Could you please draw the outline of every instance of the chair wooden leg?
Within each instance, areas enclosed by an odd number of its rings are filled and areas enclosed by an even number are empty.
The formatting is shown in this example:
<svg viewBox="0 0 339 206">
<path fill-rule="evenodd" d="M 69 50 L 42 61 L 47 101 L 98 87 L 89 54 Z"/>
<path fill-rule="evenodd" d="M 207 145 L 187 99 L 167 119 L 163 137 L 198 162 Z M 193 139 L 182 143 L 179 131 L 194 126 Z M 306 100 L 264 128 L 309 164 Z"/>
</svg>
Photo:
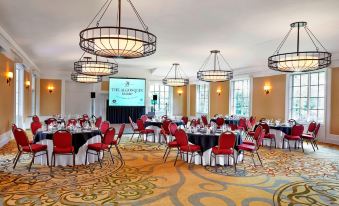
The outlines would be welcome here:
<svg viewBox="0 0 339 206">
<path fill-rule="evenodd" d="M 251 155 L 254 166 L 256 166 L 254 158 L 254 154 L 252 152 Z"/>
<path fill-rule="evenodd" d="M 232 157 L 233 155 L 233 161 L 235 172 L 236 174 L 237 171 L 236 167 L 237 161 L 236 161 L 234 153 L 233 153 Z"/>
<path fill-rule="evenodd" d="M 122 160 L 122 155 L 118 146 L 119 145 L 115 145 L 115 149 L 116 147 L 117 152 L 119 155 Z"/>
<path fill-rule="evenodd" d="M 73 159 L 73 172 L 75 168 L 75 153 L 74 152 L 72 153 Z"/>
<path fill-rule="evenodd" d="M 114 159 L 110 149 L 107 150 L 109 151 L 112 161 L 113 165 L 114 163 Z"/>
<path fill-rule="evenodd" d="M 102 164 L 100 158 L 100 152 L 97 152 L 98 160 L 99 164 L 100 162 L 100 166 L 102 169 Z"/>
<path fill-rule="evenodd" d="M 48 151 L 47 150 L 45 151 L 46 153 L 47 166 L 49 167 L 49 160 L 48 155 Z"/>
<path fill-rule="evenodd" d="M 315 153 L 315 148 L 313 142 L 311 140 L 310 143 L 311 144 L 314 151 Z"/>
<path fill-rule="evenodd" d="M 316 146 L 317 150 L 319 150 L 317 143 L 317 141 L 315 140 L 313 140 L 314 145 Z"/>
<path fill-rule="evenodd" d="M 20 151 L 19 149 L 13 160 L 13 162 L 14 164 L 16 160 L 20 152 Z"/>
<path fill-rule="evenodd" d="M 260 157 L 258 152 L 256 152 L 256 153 L 261 164 L 263 167 L 262 161 Z"/>
<path fill-rule="evenodd" d="M 179 148 L 178 150 L 174 164 L 175 167 L 180 151 Z"/>
<path fill-rule="evenodd" d="M 166 149 L 164 153 L 163 158 L 164 159 L 168 151 L 169 147 L 166 147 Z"/>
<path fill-rule="evenodd" d="M 193 153 L 192 151 L 190 159 L 188 163 L 188 167 L 189 169 L 193 158 Z M 188 155 L 187 158 L 188 160 Z"/>
<path fill-rule="evenodd" d="M 290 142 L 291 141 L 287 140 L 289 149 L 289 151 L 291 151 Z"/>
<path fill-rule="evenodd" d="M 87 165 L 87 161 L 88 153 L 88 149 L 86 150 L 85 161 L 85 165 Z"/>
<path fill-rule="evenodd" d="M 132 141 L 133 139 L 133 137 L 135 133 L 134 131 L 129 141 Z"/>
<path fill-rule="evenodd" d="M 277 146 L 276 139 L 274 137 L 275 148 L 277 148 Z"/>
<path fill-rule="evenodd" d="M 302 139 L 300 140 L 299 141 L 301 145 L 302 151 L 304 152 L 303 144 L 303 140 Z"/>
<path fill-rule="evenodd" d="M 30 172 L 31 167 L 34 161 L 35 155 L 35 153 L 33 153 L 32 159 L 29 165 L 28 171 Z"/>
<path fill-rule="evenodd" d="M 22 153 L 22 151 L 19 151 L 18 155 L 14 163 L 13 169 L 15 169 L 15 168 L 20 157 Z"/>
<path fill-rule="evenodd" d="M 171 149 L 170 147 L 165 158 L 164 162 L 166 162 L 171 150 Z"/>
</svg>

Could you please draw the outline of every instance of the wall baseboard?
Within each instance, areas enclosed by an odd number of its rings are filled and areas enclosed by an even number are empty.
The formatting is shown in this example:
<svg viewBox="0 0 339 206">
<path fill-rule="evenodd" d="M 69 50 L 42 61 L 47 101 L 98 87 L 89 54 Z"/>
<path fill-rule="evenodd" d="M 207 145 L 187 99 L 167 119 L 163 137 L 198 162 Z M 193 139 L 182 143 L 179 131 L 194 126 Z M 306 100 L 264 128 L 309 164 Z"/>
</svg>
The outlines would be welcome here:
<svg viewBox="0 0 339 206">
<path fill-rule="evenodd" d="M 11 138 L 11 131 L 8 131 L 0 135 L 0 148 L 7 144 L 10 140 Z"/>
</svg>

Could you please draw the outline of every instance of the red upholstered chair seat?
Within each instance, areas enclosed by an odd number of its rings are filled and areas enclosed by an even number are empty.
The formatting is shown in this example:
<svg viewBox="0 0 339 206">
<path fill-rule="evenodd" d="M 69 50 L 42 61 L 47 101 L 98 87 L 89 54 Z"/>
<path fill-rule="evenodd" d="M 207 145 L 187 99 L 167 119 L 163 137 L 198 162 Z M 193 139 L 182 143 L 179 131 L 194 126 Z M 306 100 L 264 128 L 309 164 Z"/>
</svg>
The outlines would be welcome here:
<svg viewBox="0 0 339 206">
<path fill-rule="evenodd" d="M 244 144 L 240 144 L 242 145 L 238 145 L 238 149 L 241 150 L 248 151 L 252 152 L 250 151 L 255 151 L 255 146 L 254 145 Z"/>
<path fill-rule="evenodd" d="M 264 137 L 265 138 L 270 139 L 274 139 L 275 138 L 275 134 L 267 133 L 269 134 L 265 134 Z"/>
<path fill-rule="evenodd" d="M 109 145 L 101 143 L 93 143 L 95 144 L 90 144 L 88 145 L 88 149 L 96 151 L 101 151 L 103 149 L 108 149 L 109 147 Z"/>
<path fill-rule="evenodd" d="M 53 151 L 54 151 L 54 153 L 58 154 L 73 153 L 74 151 L 74 147 L 63 147 L 65 148 L 61 147 L 55 147 Z"/>
<path fill-rule="evenodd" d="M 250 136 L 254 136 L 255 132 L 256 131 L 249 131 L 248 134 Z"/>
<path fill-rule="evenodd" d="M 140 131 L 141 134 L 145 134 L 154 133 L 154 130 L 152 129 L 147 129 Z"/>
<path fill-rule="evenodd" d="M 186 146 L 181 146 L 180 149 L 181 151 L 188 152 L 194 152 L 202 150 L 200 149 L 202 148 L 198 145 L 184 145 Z"/>
<path fill-rule="evenodd" d="M 310 140 L 314 139 L 314 136 L 311 134 L 303 134 L 302 137 L 304 139 L 310 139 Z"/>
<path fill-rule="evenodd" d="M 29 146 L 23 146 L 22 149 L 24 152 L 31 152 L 31 150 L 32 149 L 33 152 L 35 153 L 46 150 L 47 149 L 47 145 L 36 144 L 32 144 Z M 31 147 L 31 148 L 30 150 L 30 147 Z"/>
<path fill-rule="evenodd" d="M 300 136 L 286 135 L 285 134 L 284 138 L 290 140 L 300 140 L 301 139 Z"/>
<path fill-rule="evenodd" d="M 245 140 L 241 143 L 251 145 L 255 145 L 255 142 L 247 140 Z"/>
<path fill-rule="evenodd" d="M 172 141 L 168 143 L 168 147 L 175 148 L 173 147 L 178 147 L 179 145 L 176 141 Z"/>
<path fill-rule="evenodd" d="M 223 155 L 221 154 L 229 155 L 233 154 L 233 149 L 221 149 L 217 146 L 216 146 L 212 148 L 212 152 L 217 155 Z"/>
</svg>

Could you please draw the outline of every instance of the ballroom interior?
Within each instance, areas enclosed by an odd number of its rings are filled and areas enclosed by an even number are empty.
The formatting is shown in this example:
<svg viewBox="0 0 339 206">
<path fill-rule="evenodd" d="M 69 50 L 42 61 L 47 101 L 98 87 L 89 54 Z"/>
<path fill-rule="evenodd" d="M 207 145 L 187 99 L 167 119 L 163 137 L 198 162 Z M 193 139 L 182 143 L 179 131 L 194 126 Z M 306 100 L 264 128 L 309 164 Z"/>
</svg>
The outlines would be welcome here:
<svg viewBox="0 0 339 206">
<path fill-rule="evenodd" d="M 279 1 L 260 0 L 244 1 L 216 0 L 212 1 L 194 0 L 181 1 L 145 0 L 66 0 L 53 1 L 35 0 L 30 1 L 0 0 L 0 205 L 214 205 L 275 206 L 294 205 L 339 205 L 339 29 L 338 0 L 291 0 Z"/>
</svg>

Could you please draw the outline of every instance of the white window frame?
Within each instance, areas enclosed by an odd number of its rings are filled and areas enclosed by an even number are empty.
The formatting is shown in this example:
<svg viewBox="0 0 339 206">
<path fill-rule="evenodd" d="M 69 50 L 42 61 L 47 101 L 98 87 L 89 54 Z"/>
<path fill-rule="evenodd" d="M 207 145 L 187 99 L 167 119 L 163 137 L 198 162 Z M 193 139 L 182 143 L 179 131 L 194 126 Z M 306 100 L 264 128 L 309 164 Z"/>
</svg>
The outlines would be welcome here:
<svg viewBox="0 0 339 206">
<path fill-rule="evenodd" d="M 159 81 L 151 81 L 148 88 L 149 88 L 148 95 L 151 101 L 154 94 L 158 95 L 157 96 L 157 102 L 155 110 L 155 114 L 158 116 L 161 116 L 166 114 L 166 109 L 164 110 L 160 110 L 161 105 L 160 104 L 162 98 L 164 103 L 166 98 L 164 98 L 165 92 L 165 90 L 163 91 L 162 92 L 160 87 L 163 87 L 168 89 L 168 95 L 167 100 L 168 98 L 167 105 L 167 115 L 170 116 L 172 115 L 172 110 L 173 112 L 172 105 L 172 96 L 173 91 L 172 88 L 167 86 L 163 85 L 163 83 Z M 157 86 L 158 84 L 158 89 L 156 90 L 152 90 L 156 84 Z M 153 107 L 152 103 L 151 105 L 150 103 L 151 107 Z"/>
<path fill-rule="evenodd" d="M 309 102 L 311 97 L 310 98 L 311 84 L 310 86 L 311 78 L 311 74 L 313 73 L 317 73 L 324 72 L 325 79 L 323 80 L 325 81 L 324 86 L 325 91 L 324 92 L 324 108 L 323 110 L 324 116 L 322 120 L 318 122 L 324 125 L 327 119 L 327 108 L 326 110 L 328 91 L 327 93 L 328 87 L 328 71 L 326 70 L 319 70 L 321 71 L 317 71 L 306 73 L 301 73 L 289 74 L 287 80 L 287 86 L 286 91 L 289 91 L 287 92 L 286 101 L 286 119 L 291 119 L 292 117 L 292 97 L 293 93 L 292 89 L 293 85 L 293 79 L 294 75 L 307 74 L 308 74 L 308 83 L 307 87 L 308 87 L 307 101 L 308 107 L 307 112 L 307 116 L 306 120 L 302 121 L 303 120 L 296 119 L 296 121 L 302 124 L 305 124 L 311 121 L 310 116 L 310 106 Z"/>
<path fill-rule="evenodd" d="M 242 81 L 247 80 L 249 84 L 248 95 L 248 115 L 237 115 L 240 116 L 249 117 L 252 113 L 252 99 L 253 79 L 250 77 L 244 77 L 240 78 L 234 79 L 230 81 L 230 92 L 229 107 L 230 115 L 236 115 L 234 109 L 233 105 L 234 93 L 234 83 L 237 81 Z"/>
<path fill-rule="evenodd" d="M 18 127 L 23 128 L 24 128 L 24 83 L 24 65 L 19 63 L 16 63 L 15 66 L 15 122 Z"/>
<path fill-rule="evenodd" d="M 197 94 L 196 95 L 196 112 L 197 116 L 206 115 L 209 113 L 210 105 L 210 87 L 209 83 L 199 83 L 201 84 L 197 84 L 196 87 Z M 205 106 L 206 111 L 204 111 L 200 110 L 200 105 L 199 107 L 201 100 L 200 91 L 200 87 L 203 86 L 205 90 L 204 91 L 204 98 L 205 104 L 207 101 L 207 109 Z M 207 91 L 206 89 L 207 87 Z"/>
</svg>

